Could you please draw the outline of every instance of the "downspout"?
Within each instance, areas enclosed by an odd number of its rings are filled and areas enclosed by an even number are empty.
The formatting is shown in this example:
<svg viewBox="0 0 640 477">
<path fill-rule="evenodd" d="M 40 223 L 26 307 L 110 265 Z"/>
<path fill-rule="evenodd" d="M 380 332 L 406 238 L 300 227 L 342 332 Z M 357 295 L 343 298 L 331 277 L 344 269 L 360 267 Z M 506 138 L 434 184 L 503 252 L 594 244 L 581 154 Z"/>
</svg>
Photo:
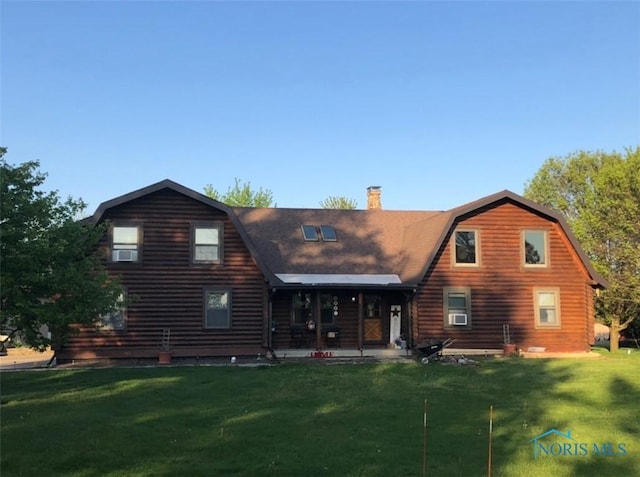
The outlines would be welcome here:
<svg viewBox="0 0 640 477">
<path fill-rule="evenodd" d="M 268 327 L 267 338 L 268 336 L 267 344 L 267 348 L 272 351 L 273 347 L 273 327 L 272 302 L 272 292 L 268 290 L 267 305 L 267 313 Z"/>
<path fill-rule="evenodd" d="M 267 290 L 266 301 L 266 320 L 267 330 L 266 335 L 267 339 L 266 348 L 270 354 L 272 359 L 277 359 L 273 346 L 273 334 L 275 330 L 274 328 L 273 313 L 273 294 L 275 294 L 276 290 L 275 288 L 269 288 L 268 286 Z"/>
</svg>

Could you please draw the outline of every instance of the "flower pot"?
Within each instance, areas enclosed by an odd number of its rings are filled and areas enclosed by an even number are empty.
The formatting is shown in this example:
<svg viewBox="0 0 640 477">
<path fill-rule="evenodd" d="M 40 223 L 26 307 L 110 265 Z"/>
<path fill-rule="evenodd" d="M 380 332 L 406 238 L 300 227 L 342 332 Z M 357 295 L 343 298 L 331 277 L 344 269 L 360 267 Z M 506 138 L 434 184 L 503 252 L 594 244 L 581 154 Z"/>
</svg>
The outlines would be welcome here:
<svg viewBox="0 0 640 477">
<path fill-rule="evenodd" d="M 171 363 L 172 355 L 170 351 L 160 351 L 158 357 L 158 363 L 161 364 L 169 364 Z"/>
<path fill-rule="evenodd" d="M 504 356 L 508 356 L 516 352 L 516 345 L 512 343 L 508 343 L 510 344 L 503 344 L 503 352 Z"/>
</svg>

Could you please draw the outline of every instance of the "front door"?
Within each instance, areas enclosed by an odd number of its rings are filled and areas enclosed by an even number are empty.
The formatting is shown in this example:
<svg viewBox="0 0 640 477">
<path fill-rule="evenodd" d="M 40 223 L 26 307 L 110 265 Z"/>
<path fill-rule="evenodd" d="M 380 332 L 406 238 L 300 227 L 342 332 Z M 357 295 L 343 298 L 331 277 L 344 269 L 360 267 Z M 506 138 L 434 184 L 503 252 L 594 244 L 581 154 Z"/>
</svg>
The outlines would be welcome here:
<svg viewBox="0 0 640 477">
<path fill-rule="evenodd" d="M 381 298 L 377 295 L 364 295 L 364 303 L 363 338 L 365 344 L 379 344 L 383 342 L 383 323 L 381 311 Z"/>
</svg>

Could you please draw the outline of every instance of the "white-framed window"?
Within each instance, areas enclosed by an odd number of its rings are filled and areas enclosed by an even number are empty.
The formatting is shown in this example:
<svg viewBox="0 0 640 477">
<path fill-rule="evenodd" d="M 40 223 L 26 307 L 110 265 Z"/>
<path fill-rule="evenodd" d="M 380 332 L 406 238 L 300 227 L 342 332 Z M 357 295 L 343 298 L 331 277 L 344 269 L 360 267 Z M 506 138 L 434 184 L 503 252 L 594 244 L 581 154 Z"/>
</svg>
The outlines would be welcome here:
<svg viewBox="0 0 640 477">
<path fill-rule="evenodd" d="M 535 323 L 536 328 L 561 328 L 560 298 L 560 289 L 556 287 L 542 288 L 537 287 L 533 289 L 534 299 Z"/>
<path fill-rule="evenodd" d="M 111 260 L 114 262 L 138 262 L 140 258 L 141 242 L 141 226 L 137 225 L 114 225 L 111 229 Z"/>
<path fill-rule="evenodd" d="M 523 230 L 523 262 L 525 267 L 546 267 L 548 264 L 548 235 L 546 230 Z"/>
<path fill-rule="evenodd" d="M 445 328 L 454 329 L 460 328 L 462 329 L 471 327 L 471 289 L 468 287 L 445 287 L 443 290 L 443 308 L 444 314 L 443 318 Z"/>
<path fill-rule="evenodd" d="M 115 306 L 112 312 L 102 316 L 98 326 L 100 330 L 107 331 L 122 331 L 126 329 L 127 313 L 125 305 L 125 295 L 123 292 L 119 297 Z"/>
<path fill-rule="evenodd" d="M 192 263 L 220 263 L 222 260 L 222 245 L 221 241 L 222 231 L 222 224 L 194 224 L 192 227 Z"/>
<path fill-rule="evenodd" d="M 479 248 L 479 234 L 477 230 L 467 230 L 459 229 L 454 232 L 453 245 L 453 261 L 456 266 L 478 266 L 480 263 Z"/>
<path fill-rule="evenodd" d="M 205 289 L 204 294 L 204 327 L 207 329 L 231 329 L 231 292 L 228 290 L 212 289 Z"/>
</svg>

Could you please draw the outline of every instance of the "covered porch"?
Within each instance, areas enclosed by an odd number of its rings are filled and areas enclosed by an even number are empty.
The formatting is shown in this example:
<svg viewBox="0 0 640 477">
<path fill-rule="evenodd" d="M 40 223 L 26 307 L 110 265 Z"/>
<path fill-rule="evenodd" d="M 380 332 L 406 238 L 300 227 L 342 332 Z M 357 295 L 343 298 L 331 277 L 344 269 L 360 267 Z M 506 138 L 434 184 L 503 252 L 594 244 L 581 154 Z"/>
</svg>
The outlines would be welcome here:
<svg viewBox="0 0 640 477">
<path fill-rule="evenodd" d="M 413 291 L 397 284 L 367 284 L 359 283 L 355 286 L 331 283 L 321 284 L 301 283 L 297 285 L 271 289 L 269 296 L 269 328 L 268 346 L 278 354 L 286 352 L 288 356 L 307 356 L 312 351 L 331 351 L 333 355 L 362 356 L 366 354 L 407 354 L 406 349 L 411 347 L 411 307 Z"/>
</svg>

